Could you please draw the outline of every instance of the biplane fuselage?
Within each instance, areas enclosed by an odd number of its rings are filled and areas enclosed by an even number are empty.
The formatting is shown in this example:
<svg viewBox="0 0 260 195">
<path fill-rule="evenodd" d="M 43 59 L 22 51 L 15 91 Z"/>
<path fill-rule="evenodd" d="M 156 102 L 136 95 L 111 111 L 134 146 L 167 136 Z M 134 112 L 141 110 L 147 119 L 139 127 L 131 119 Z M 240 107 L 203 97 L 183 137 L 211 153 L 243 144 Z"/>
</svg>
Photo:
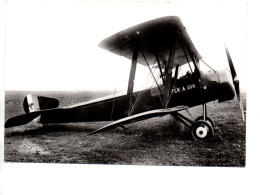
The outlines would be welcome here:
<svg viewBox="0 0 260 195">
<path fill-rule="evenodd" d="M 151 110 L 162 109 L 163 107 L 160 97 L 160 93 L 156 87 L 142 91 L 142 97 L 134 107 L 130 114 L 128 111 L 128 107 L 126 106 L 127 98 L 126 94 L 122 95 L 115 95 L 113 94 L 109 96 L 85 102 L 64 108 L 66 110 L 61 110 L 62 114 L 57 113 L 51 114 L 50 113 L 42 114 L 37 121 L 44 124 L 53 123 L 82 122 L 101 121 L 114 121 L 125 117 L 129 115 L 133 115 Z M 188 79 L 185 81 L 177 81 L 175 87 L 172 83 L 171 92 L 172 94 L 168 104 L 168 108 L 175 107 L 181 105 L 191 107 L 216 100 L 220 101 L 225 101 L 233 99 L 235 95 L 235 91 L 232 82 L 230 74 L 228 70 L 213 72 L 201 72 L 201 78 Z M 138 95 L 141 91 L 133 92 L 133 102 L 135 102 L 138 97 Z M 163 85 L 159 87 L 163 89 Z"/>
</svg>

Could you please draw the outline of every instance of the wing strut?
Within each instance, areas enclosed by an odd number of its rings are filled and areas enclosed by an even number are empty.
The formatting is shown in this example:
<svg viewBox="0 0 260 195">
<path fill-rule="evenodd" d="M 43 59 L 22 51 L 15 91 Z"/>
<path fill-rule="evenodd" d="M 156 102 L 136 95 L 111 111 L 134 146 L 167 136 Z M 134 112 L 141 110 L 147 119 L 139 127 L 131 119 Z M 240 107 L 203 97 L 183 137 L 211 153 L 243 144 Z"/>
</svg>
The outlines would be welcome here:
<svg viewBox="0 0 260 195">
<path fill-rule="evenodd" d="M 158 55 L 156 55 L 156 59 L 158 64 L 161 76 L 163 83 L 164 86 L 165 84 L 164 76 L 162 70 L 162 69 L 159 58 L 158 59 Z"/>
<path fill-rule="evenodd" d="M 197 63 L 195 58 L 190 48 L 185 44 L 186 48 L 191 59 L 194 65 L 196 72 L 200 73 L 199 72 L 199 70 L 198 63 Z M 178 37 L 180 41 L 181 45 L 182 48 L 185 55 L 187 61 L 190 67 L 189 61 L 184 48 L 184 43 L 182 42 L 184 42 L 183 38 L 180 34 L 179 32 L 178 34 L 179 35 Z"/>
<path fill-rule="evenodd" d="M 180 44 L 184 53 L 186 59 L 192 73 L 192 70 L 188 57 L 184 47 L 183 44 L 182 40 L 181 39 Z"/>
<path fill-rule="evenodd" d="M 199 68 L 197 63 L 192 52 L 191 51 L 189 47 L 187 47 L 188 52 L 190 56 L 195 67 L 197 73 L 198 72 L 199 74 Z"/>
<path fill-rule="evenodd" d="M 133 102 L 133 95 L 132 97 L 133 92 L 134 84 L 136 69 L 138 55 L 139 49 L 136 45 L 133 51 L 133 54 L 131 68 L 129 78 L 128 84 L 127 97 L 126 107 L 127 111 L 127 116 L 129 116 Z"/>
<path fill-rule="evenodd" d="M 176 47 L 176 37 L 175 35 L 171 44 L 167 66 L 165 68 L 165 77 L 166 75 L 165 82 L 165 89 L 163 98 L 163 102 L 164 108 L 167 108 L 168 104 L 169 97 L 171 86 L 172 73 L 172 69 L 174 65 L 174 59 Z"/>
</svg>

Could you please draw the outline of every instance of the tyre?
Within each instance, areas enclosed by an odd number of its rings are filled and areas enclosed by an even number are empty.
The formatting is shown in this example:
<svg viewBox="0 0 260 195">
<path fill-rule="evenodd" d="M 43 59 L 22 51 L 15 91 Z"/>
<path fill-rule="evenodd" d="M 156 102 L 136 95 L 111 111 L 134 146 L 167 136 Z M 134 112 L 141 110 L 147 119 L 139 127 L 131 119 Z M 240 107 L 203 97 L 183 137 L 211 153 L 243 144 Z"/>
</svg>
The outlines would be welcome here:
<svg viewBox="0 0 260 195">
<path fill-rule="evenodd" d="M 213 120 L 211 119 L 212 118 L 206 117 L 206 121 L 210 122 L 211 126 L 215 129 L 215 124 Z M 203 116 L 198 117 L 195 121 L 195 122 L 201 120 L 203 120 Z"/>
<path fill-rule="evenodd" d="M 196 140 L 203 141 L 208 139 L 212 137 L 214 133 L 214 130 L 210 122 L 209 121 L 199 120 L 197 122 L 196 120 L 192 126 L 191 133 L 192 133 L 192 137 Z"/>
</svg>

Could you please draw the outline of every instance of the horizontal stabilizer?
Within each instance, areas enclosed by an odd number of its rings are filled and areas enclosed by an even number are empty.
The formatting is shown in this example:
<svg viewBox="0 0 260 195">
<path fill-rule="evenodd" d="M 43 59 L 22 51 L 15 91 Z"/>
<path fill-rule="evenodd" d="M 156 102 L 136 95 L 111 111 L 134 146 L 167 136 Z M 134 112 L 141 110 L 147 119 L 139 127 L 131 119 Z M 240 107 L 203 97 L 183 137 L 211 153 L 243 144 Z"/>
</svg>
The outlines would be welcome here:
<svg viewBox="0 0 260 195">
<path fill-rule="evenodd" d="M 54 109 L 43 110 L 32 112 L 30 112 L 22 115 L 16 116 L 7 120 L 5 124 L 5 128 L 9 128 L 12 127 L 26 124 L 30 122 L 36 118 L 37 117 L 44 114 L 57 115 L 61 113 L 63 111 L 68 109 L 62 109 L 56 108 Z"/>
<path fill-rule="evenodd" d="M 175 112 L 187 109 L 190 107 L 186 106 L 178 106 L 178 107 L 163 109 L 159 109 L 145 112 L 130 116 L 123 118 L 113 122 L 94 131 L 88 134 L 89 135 L 97 133 L 108 129 L 109 128 L 110 128 L 126 124 L 133 122 L 139 121 L 152 117 L 161 116 Z"/>
<path fill-rule="evenodd" d="M 41 111 L 37 111 L 39 112 L 32 112 L 25 114 L 14 117 L 7 120 L 5 124 L 5 128 L 8 128 L 16 126 L 23 125 L 28 123 L 37 117 L 41 114 Z"/>
<path fill-rule="evenodd" d="M 5 124 L 5 128 L 8 128 L 12 127 L 26 124 L 34 120 L 37 122 L 41 123 L 41 122 L 40 118 L 36 118 L 39 116 L 43 113 L 43 110 L 49 112 L 58 109 L 54 109 L 57 108 L 59 105 L 59 103 L 57 99 L 40 96 L 37 96 L 30 94 L 24 98 L 23 104 L 24 110 L 26 114 L 16 116 L 7 120 Z"/>
</svg>

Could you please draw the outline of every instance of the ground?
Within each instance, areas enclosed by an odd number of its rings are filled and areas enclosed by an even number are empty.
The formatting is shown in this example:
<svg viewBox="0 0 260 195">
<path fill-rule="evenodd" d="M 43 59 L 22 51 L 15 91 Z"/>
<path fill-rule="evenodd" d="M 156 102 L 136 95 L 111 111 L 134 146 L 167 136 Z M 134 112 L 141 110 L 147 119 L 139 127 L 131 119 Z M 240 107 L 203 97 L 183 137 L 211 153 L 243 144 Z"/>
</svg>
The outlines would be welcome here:
<svg viewBox="0 0 260 195">
<path fill-rule="evenodd" d="M 5 162 L 26 162 L 51 163 L 103 164 L 138 165 L 163 165 L 186 166 L 208 166 L 241 167 L 245 167 L 245 151 L 246 125 L 242 121 L 238 104 L 236 99 L 230 101 L 221 103 L 215 102 L 208 103 L 208 110 L 209 116 L 213 119 L 219 130 L 215 132 L 214 138 L 203 142 L 193 140 L 189 129 L 169 115 L 151 118 L 143 121 L 126 125 L 126 129 L 119 127 L 98 134 L 87 136 L 88 133 L 104 125 L 108 124 L 108 122 L 76 123 L 62 124 L 53 124 L 44 129 L 40 124 L 32 122 L 26 125 L 6 129 L 4 142 L 5 148 L 5 153 L 4 158 Z M 61 106 L 88 100 L 108 94 L 108 92 L 65 92 L 61 93 L 45 92 L 45 96 L 58 98 L 61 102 Z M 15 116 L 19 114 L 23 114 L 22 102 L 24 97 L 28 92 L 6 92 L 5 109 L 5 119 Z M 197 106 L 181 113 L 195 120 L 202 112 L 202 106 Z M 35 92 L 33 94 L 43 95 L 43 93 Z M 244 93 L 244 107 L 246 101 Z"/>
</svg>

